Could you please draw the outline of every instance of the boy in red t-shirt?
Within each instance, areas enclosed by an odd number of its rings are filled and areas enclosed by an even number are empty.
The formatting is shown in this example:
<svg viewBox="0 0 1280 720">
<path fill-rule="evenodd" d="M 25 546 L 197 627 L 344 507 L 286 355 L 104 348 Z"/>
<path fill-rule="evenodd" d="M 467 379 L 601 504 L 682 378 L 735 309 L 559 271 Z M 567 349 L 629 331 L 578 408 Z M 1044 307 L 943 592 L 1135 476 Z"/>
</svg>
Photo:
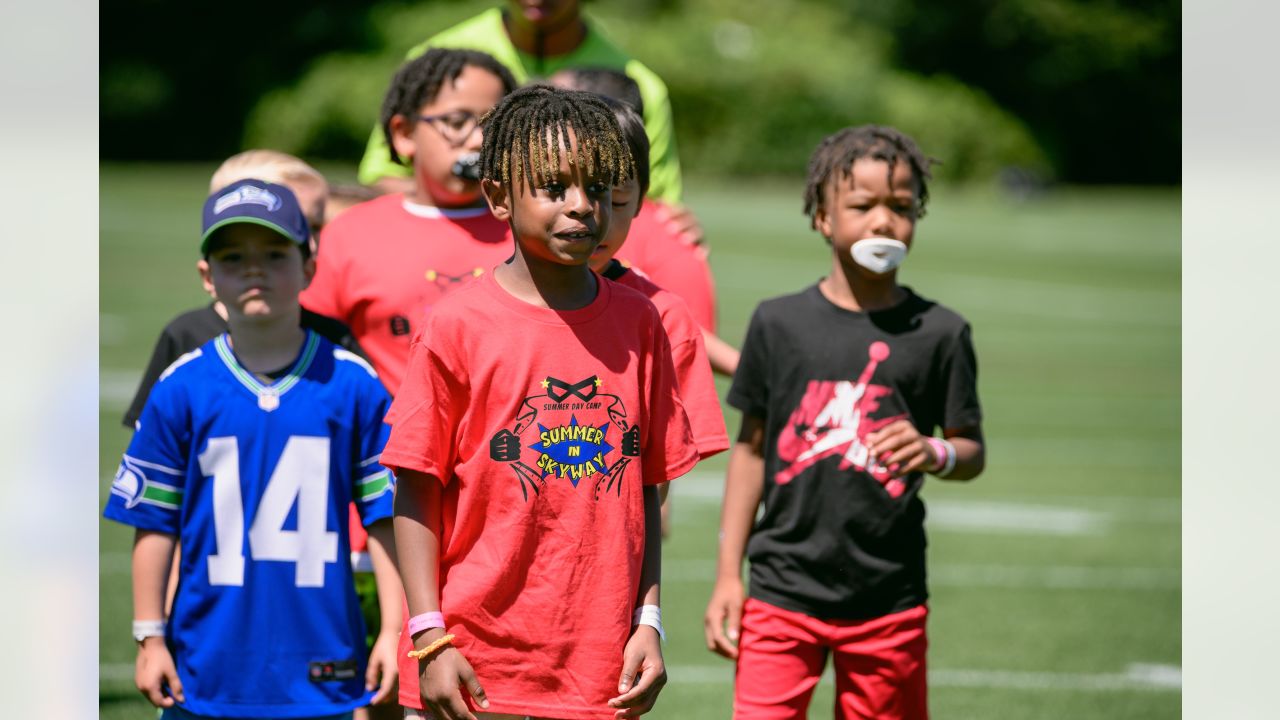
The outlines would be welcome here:
<svg viewBox="0 0 1280 720">
<path fill-rule="evenodd" d="M 641 269 L 653 283 L 683 300 L 689 312 L 702 329 L 706 356 L 715 372 L 732 377 L 739 358 L 738 351 L 716 335 L 716 303 L 714 283 L 700 229 L 691 213 L 643 196 L 637 207 L 627 215 L 631 233 L 618 236 L 631 239 L 617 257 L 623 264 Z M 643 100 L 638 84 L 624 73 L 606 68 L 571 67 L 560 70 L 549 78 L 549 84 L 566 89 L 587 91 L 628 106 L 640 116 L 644 114 Z M 638 146 L 615 107 L 615 111 L 634 153 Z M 648 170 L 640 169 L 636 176 L 645 177 Z M 647 156 L 648 136 L 644 135 L 645 151 Z M 593 262 L 598 272 L 601 268 Z"/>
<path fill-rule="evenodd" d="M 596 96 L 535 85 L 510 94 L 485 119 L 481 167 L 484 191 L 494 216 L 512 227 L 515 256 L 436 306 L 415 339 L 404 383 L 397 396 L 394 429 L 380 461 L 398 474 L 395 526 L 399 562 L 411 616 L 400 645 L 417 662 L 402 666 L 401 703 L 439 717 L 471 718 L 476 710 L 567 720 L 637 716 L 651 709 L 666 678 L 661 651 L 659 485 L 687 472 L 699 459 L 677 388 L 669 341 L 655 306 L 634 290 L 600 278 L 587 265 L 609 228 L 612 188 L 633 176 L 636 167 L 611 111 Z"/>
<path fill-rule="evenodd" d="M 636 177 L 615 187 L 612 194 L 612 218 L 607 235 L 593 254 L 590 264 L 592 269 L 609 279 L 637 290 L 650 299 L 658 309 L 672 346 L 672 357 L 682 400 L 690 421 L 700 458 L 704 459 L 727 449 L 729 445 L 723 417 L 704 343 L 702 330 L 683 299 L 660 287 L 643 272 L 614 257 L 627 243 L 632 221 L 637 215 L 648 186 L 648 141 L 641 116 L 627 103 L 606 97 L 605 102 L 613 111 L 636 164 Z M 663 536 L 668 535 L 671 500 L 669 494 L 662 504 Z"/>
<path fill-rule="evenodd" d="M 408 360 L 410 341 L 425 313 L 443 296 L 510 256 L 510 247 L 504 240 L 507 227 L 493 218 L 484 203 L 474 169 L 482 139 L 478 119 L 516 86 L 508 70 L 487 54 L 470 50 L 434 49 L 401 67 L 390 84 L 382 108 L 382 126 L 394 158 L 412 159 L 415 184 L 411 193 L 392 193 L 350 208 L 324 229 L 316 278 L 301 298 L 304 307 L 347 323 L 392 395 L 396 394 Z"/>
</svg>

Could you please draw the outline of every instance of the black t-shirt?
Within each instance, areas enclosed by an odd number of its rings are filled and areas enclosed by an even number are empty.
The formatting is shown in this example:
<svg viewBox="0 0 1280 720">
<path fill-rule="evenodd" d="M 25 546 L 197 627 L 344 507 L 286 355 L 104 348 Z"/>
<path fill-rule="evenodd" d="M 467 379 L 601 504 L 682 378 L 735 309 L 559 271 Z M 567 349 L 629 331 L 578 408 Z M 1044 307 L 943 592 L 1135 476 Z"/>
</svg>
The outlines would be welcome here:
<svg viewBox="0 0 1280 720">
<path fill-rule="evenodd" d="M 764 301 L 753 315 L 727 401 L 735 408 L 765 419 L 763 514 L 753 529 L 747 548 L 750 565 L 750 595 L 770 604 L 825 619 L 864 619 L 907 609 L 926 601 L 924 507 L 918 496 L 923 474 L 891 480 L 882 465 L 868 461 L 862 437 L 897 419 L 906 418 L 925 436 L 937 429 L 974 427 L 982 420 L 976 389 L 976 363 L 967 322 L 955 312 L 906 290 L 909 297 L 890 309 L 869 313 L 848 311 L 832 304 L 815 285 L 799 293 Z"/>
<path fill-rule="evenodd" d="M 122 420 L 124 426 L 133 429 L 140 417 L 150 391 L 162 373 L 180 356 L 195 349 L 228 330 L 227 322 L 210 305 L 183 313 L 175 318 L 162 330 L 132 402 Z M 367 360 L 366 356 L 346 325 L 335 319 L 301 308 L 300 327 L 313 330 L 323 337 Z"/>
</svg>

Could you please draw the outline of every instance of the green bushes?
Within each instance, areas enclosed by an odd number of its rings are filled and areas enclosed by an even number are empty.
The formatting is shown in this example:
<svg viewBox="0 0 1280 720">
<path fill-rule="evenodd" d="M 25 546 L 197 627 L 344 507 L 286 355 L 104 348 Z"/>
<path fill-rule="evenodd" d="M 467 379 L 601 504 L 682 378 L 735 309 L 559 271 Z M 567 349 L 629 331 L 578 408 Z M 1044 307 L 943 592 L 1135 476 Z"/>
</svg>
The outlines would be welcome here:
<svg viewBox="0 0 1280 720">
<path fill-rule="evenodd" d="M 667 83 L 673 103 L 680 154 L 686 173 L 747 175 L 798 173 L 821 137 L 842 126 L 870 122 L 895 125 L 916 137 L 927 152 L 945 163 L 936 170 L 938 177 L 956 181 L 991 177 L 1003 167 L 1018 166 L 1047 175 L 1052 170 L 1026 127 L 982 92 L 946 76 L 922 77 L 888 66 L 889 42 L 874 29 L 859 26 L 856 18 L 817 0 L 783 3 L 760 0 L 701 0 L 682 3 L 591 2 L 587 9 L 617 43 L 655 70 Z M 383 38 L 385 51 L 367 55 L 347 54 L 326 56 L 314 63 L 296 85 L 264 95 L 251 114 L 246 130 L 245 145 L 264 145 L 311 157 L 358 159 L 376 119 L 384 87 L 408 48 L 441 29 L 494 4 L 496 0 L 380 6 L 372 18 L 373 29 Z"/>
</svg>

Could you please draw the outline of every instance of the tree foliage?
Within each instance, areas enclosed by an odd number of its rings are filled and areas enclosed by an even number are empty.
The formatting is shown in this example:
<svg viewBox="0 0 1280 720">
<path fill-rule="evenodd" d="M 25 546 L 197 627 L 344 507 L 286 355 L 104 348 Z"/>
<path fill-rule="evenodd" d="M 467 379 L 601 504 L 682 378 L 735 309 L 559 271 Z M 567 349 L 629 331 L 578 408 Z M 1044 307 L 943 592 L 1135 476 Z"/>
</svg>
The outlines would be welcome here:
<svg viewBox="0 0 1280 720">
<path fill-rule="evenodd" d="M 688 172 L 728 174 L 797 174 L 820 137 L 842 126 L 870 122 L 896 125 L 916 137 L 927 152 L 943 161 L 938 177 L 957 180 L 989 177 L 1010 166 L 1072 181 L 1177 182 L 1179 171 L 1179 6 L 1170 0 L 1134 0 L 1122 6 L 1111 0 L 793 0 L 600 0 L 586 5 L 608 35 L 664 78 L 671 92 L 681 159 Z M 498 0 L 385 0 L 371 5 L 324 0 L 270 3 L 232 14 L 223 6 L 123 1 L 102 18 L 102 154 L 111 159 L 212 159 L 255 144 L 315 157 L 354 162 L 362 152 L 387 83 L 409 48 L 438 31 L 495 4 Z"/>
</svg>

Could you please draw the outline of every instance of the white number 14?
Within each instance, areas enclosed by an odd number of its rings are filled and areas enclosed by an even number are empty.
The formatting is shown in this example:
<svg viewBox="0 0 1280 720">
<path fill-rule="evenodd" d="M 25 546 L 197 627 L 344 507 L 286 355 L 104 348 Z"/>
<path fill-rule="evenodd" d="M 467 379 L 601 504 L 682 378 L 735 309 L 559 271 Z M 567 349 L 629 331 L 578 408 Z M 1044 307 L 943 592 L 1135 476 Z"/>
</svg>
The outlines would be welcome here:
<svg viewBox="0 0 1280 720">
<path fill-rule="evenodd" d="M 248 533 L 250 551 L 254 560 L 290 561 L 295 563 L 295 585 L 299 587 L 323 587 L 326 563 L 337 562 L 339 533 L 326 530 L 329 474 L 329 438 L 296 436 L 289 439 L 269 479 Z M 209 582 L 214 585 L 243 586 L 245 559 L 243 549 L 245 514 L 241 492 L 238 445 L 236 437 L 210 438 L 199 460 L 202 474 L 213 476 L 213 494 L 216 552 L 208 557 Z M 283 530 L 284 524 L 296 499 L 297 505 L 297 530 Z"/>
</svg>

